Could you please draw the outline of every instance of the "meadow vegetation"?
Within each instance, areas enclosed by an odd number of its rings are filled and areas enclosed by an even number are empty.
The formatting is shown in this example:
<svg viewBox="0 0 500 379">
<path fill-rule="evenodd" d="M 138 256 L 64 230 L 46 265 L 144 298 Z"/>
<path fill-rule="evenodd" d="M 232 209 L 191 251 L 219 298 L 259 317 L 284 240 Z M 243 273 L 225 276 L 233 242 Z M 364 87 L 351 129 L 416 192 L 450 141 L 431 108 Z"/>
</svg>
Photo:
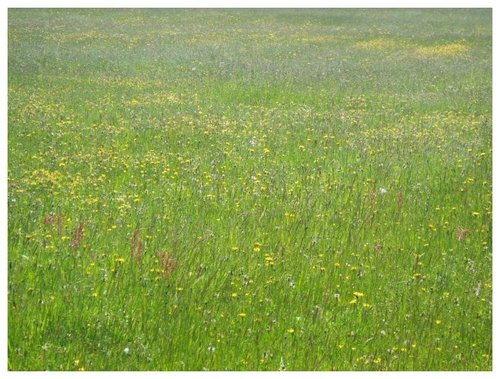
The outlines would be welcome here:
<svg viewBox="0 0 500 379">
<path fill-rule="evenodd" d="M 492 370 L 492 157 L 491 9 L 443 10 L 212 10 L 10 9 L 9 13 L 8 256 L 8 364 L 10 370 Z"/>
</svg>

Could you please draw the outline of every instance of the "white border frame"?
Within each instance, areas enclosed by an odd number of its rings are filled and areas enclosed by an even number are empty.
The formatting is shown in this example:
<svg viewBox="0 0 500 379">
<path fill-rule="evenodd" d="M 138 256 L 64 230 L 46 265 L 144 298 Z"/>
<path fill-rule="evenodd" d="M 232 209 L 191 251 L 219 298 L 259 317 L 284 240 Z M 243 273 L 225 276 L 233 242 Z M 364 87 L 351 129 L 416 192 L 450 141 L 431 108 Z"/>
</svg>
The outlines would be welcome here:
<svg viewBox="0 0 500 379">
<path fill-rule="evenodd" d="M 492 235 L 500 236 L 500 230 L 495 219 L 498 210 L 496 191 L 499 187 L 497 164 L 499 156 L 497 149 L 498 133 L 495 128 L 498 123 L 495 109 L 500 111 L 500 102 L 496 94 L 498 87 L 498 78 L 496 74 L 498 50 L 496 46 L 498 17 L 498 0 L 458 0 L 454 1 L 434 0 L 422 0 L 418 1 L 408 0 L 372 0 L 332 1 L 310 0 L 256 0 L 252 1 L 206 0 L 173 0 L 167 1 L 155 0 L 106 0 L 75 0 L 71 1 L 55 0 L 42 1 L 30 0 L 4 0 L 0 6 L 0 46 L 1 62 L 0 77 L 1 85 L 0 118 L 5 126 L 0 129 L 0 250 L 4 253 L 0 259 L 0 308 L 0 372 L 8 378 L 30 378 L 34 375 L 47 378 L 83 375 L 90 377 L 110 377 L 134 378 L 138 375 L 152 377 L 196 377 L 200 376 L 216 378 L 237 376 L 241 378 L 270 377 L 282 376 L 300 378 L 304 377 L 305 372 L 233 372 L 229 373 L 211 372 L 80 372 L 9 372 L 7 365 L 8 328 L 7 317 L 7 284 L 8 264 L 7 253 L 8 249 L 7 228 L 8 223 L 7 204 L 7 184 L 8 156 L 7 147 L 8 123 L 7 110 L 8 96 L 7 77 L 8 29 L 8 8 L 15 8 L 492 8 L 493 12 L 493 164 L 493 226 Z M 496 303 L 494 290 L 493 303 L 493 372 L 323 372 L 314 372 L 309 374 L 318 377 L 340 377 L 345 378 L 366 376 L 373 377 L 388 376 L 392 377 L 401 375 L 412 378 L 426 376 L 433 377 L 468 378 L 472 375 L 476 377 L 492 377 L 498 366 L 495 352 L 500 350 L 495 325 Z M 493 283 L 498 270 L 497 259 L 493 259 Z M 493 243 L 493 255 L 497 252 L 496 243 Z"/>
</svg>

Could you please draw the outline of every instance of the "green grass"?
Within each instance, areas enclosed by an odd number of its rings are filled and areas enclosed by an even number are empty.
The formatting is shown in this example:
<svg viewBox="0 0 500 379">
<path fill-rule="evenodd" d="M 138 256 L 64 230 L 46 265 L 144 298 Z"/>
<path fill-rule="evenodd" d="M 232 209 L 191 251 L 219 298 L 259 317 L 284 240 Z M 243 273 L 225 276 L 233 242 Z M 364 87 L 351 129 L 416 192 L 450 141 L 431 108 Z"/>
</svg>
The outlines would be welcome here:
<svg viewBox="0 0 500 379">
<path fill-rule="evenodd" d="M 8 365 L 11 370 L 492 370 L 492 314 L 491 9 L 449 10 L 48 10 L 10 9 L 9 14 L 9 190 Z"/>
</svg>

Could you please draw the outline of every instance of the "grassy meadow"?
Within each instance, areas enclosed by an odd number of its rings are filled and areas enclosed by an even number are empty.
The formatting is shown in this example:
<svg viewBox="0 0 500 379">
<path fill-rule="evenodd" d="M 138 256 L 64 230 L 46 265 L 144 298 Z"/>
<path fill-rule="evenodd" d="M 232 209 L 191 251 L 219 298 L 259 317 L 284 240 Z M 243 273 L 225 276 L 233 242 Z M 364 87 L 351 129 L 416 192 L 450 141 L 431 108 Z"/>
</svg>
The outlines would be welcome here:
<svg viewBox="0 0 500 379">
<path fill-rule="evenodd" d="M 492 60 L 491 9 L 286 10 L 9 9 L 8 20 L 8 156 L 8 368 L 16 370 L 492 370 Z"/>
</svg>

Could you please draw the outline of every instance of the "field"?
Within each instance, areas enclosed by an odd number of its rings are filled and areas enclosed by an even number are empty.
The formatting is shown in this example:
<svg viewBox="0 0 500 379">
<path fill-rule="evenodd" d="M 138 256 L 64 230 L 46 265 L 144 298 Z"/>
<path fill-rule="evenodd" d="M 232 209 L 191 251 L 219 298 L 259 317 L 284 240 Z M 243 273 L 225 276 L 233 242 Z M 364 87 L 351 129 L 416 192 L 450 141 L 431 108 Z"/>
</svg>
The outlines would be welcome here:
<svg viewBox="0 0 500 379">
<path fill-rule="evenodd" d="M 16 370 L 492 370 L 492 29 L 491 9 L 286 10 L 9 9 L 8 242 L 8 368 Z"/>
</svg>

